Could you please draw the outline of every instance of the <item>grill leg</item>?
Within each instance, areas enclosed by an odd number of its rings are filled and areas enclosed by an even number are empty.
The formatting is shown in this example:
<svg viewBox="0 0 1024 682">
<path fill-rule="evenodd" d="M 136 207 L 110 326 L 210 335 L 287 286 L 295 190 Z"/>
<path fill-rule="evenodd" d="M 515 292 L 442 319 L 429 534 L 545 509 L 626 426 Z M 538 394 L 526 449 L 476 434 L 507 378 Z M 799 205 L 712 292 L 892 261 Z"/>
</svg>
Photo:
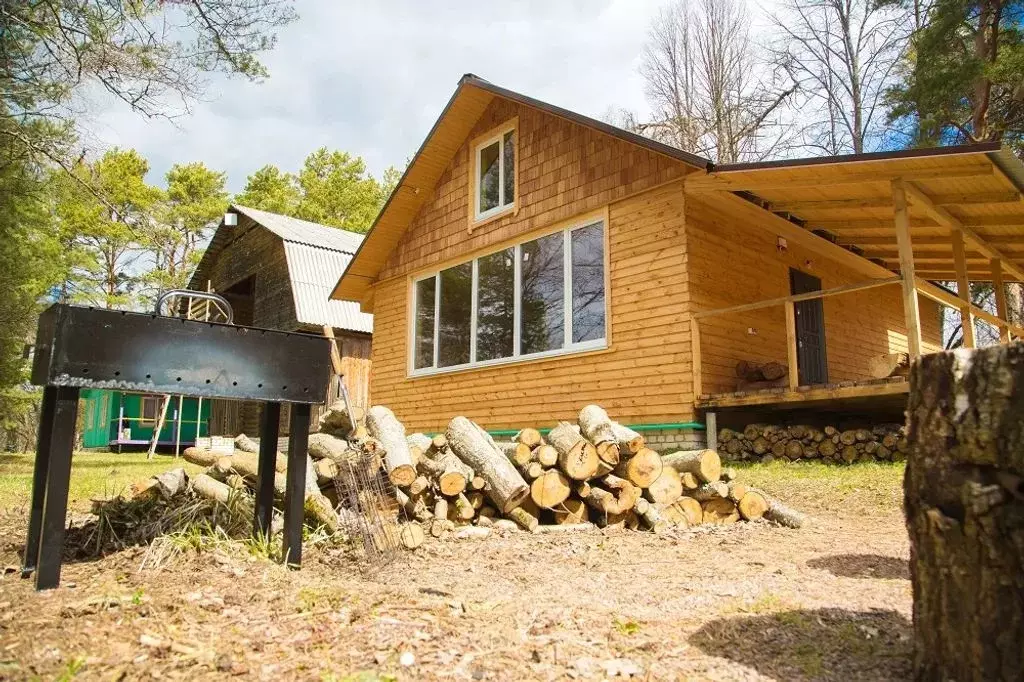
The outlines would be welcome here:
<svg viewBox="0 0 1024 682">
<path fill-rule="evenodd" d="M 36 575 L 36 590 L 53 589 L 59 585 L 66 522 L 71 463 L 79 395 L 79 389 L 72 387 L 57 387 L 53 417 L 50 424 L 50 432 L 47 443 L 48 450 L 47 457 L 48 461 L 45 490 L 42 507 Z"/>
<path fill-rule="evenodd" d="M 263 407 L 260 428 L 260 444 L 253 530 L 253 537 L 269 538 L 272 520 L 275 471 L 281 404 L 274 402 L 266 402 Z"/>
<path fill-rule="evenodd" d="M 57 387 L 45 386 L 43 393 L 40 420 L 38 428 L 29 524 L 23 560 L 22 577 L 28 578 L 36 568 L 39 549 L 40 534 L 49 461 L 50 439 L 52 432 L 57 393 Z"/>
<path fill-rule="evenodd" d="M 301 565 L 306 468 L 306 464 L 311 407 L 309 403 L 294 403 L 291 407 L 291 414 L 285 502 L 284 523 L 283 555 L 287 564 L 295 566 Z"/>
</svg>

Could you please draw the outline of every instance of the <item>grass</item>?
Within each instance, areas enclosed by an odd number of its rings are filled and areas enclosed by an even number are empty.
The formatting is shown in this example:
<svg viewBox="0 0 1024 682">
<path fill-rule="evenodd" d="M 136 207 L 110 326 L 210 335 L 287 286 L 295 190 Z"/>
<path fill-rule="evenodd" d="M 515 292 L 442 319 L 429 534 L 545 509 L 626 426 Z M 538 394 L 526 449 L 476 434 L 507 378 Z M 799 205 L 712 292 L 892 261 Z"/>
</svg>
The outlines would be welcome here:
<svg viewBox="0 0 1024 682">
<path fill-rule="evenodd" d="M 784 500 L 788 504 L 804 511 L 824 510 L 863 513 L 889 513 L 902 507 L 902 483 L 905 467 L 903 463 L 859 463 L 851 465 L 834 465 L 817 462 L 788 462 L 776 461 L 768 464 L 731 464 L 738 472 L 739 480 L 748 485 L 759 488 Z"/>
<path fill-rule="evenodd" d="M 201 468 L 169 455 L 156 455 L 153 460 L 146 460 L 146 452 L 117 454 L 113 453 L 77 452 L 73 455 L 69 499 L 69 507 L 81 511 L 88 510 L 91 499 L 106 499 L 116 496 L 133 483 L 178 466 L 183 466 L 189 474 L 200 472 Z M 19 453 L 2 453 L 0 457 L 0 509 L 17 508 L 27 508 L 31 495 L 34 455 Z"/>
</svg>

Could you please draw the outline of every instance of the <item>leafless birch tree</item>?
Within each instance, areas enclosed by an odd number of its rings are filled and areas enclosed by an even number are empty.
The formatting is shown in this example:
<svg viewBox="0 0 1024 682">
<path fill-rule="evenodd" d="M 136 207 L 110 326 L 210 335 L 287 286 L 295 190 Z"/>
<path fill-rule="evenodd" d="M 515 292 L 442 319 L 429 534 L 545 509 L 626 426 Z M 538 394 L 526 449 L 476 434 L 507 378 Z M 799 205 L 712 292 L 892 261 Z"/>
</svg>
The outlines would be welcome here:
<svg viewBox="0 0 1024 682">
<path fill-rule="evenodd" d="M 767 68 L 767 60 L 758 59 L 757 48 L 751 37 L 750 17 L 744 0 L 675 0 L 658 14 L 652 24 L 639 71 L 646 81 L 646 93 L 654 114 L 651 121 L 635 124 L 638 131 L 682 149 L 706 156 L 718 162 L 756 160 L 779 154 L 791 138 L 790 129 L 783 120 L 786 102 L 794 93 L 796 85 L 787 78 L 778 79 L 779 72 Z"/>
<path fill-rule="evenodd" d="M 883 141 L 887 111 L 884 100 L 887 90 L 894 82 L 899 59 L 906 48 L 914 25 L 912 15 L 906 10 L 891 4 L 881 4 L 874 0 L 789 0 L 771 18 L 780 37 L 774 48 L 776 63 L 788 72 L 799 85 L 799 94 L 794 100 L 795 108 L 800 111 L 804 146 L 816 152 L 825 154 L 860 153 L 877 149 Z"/>
</svg>

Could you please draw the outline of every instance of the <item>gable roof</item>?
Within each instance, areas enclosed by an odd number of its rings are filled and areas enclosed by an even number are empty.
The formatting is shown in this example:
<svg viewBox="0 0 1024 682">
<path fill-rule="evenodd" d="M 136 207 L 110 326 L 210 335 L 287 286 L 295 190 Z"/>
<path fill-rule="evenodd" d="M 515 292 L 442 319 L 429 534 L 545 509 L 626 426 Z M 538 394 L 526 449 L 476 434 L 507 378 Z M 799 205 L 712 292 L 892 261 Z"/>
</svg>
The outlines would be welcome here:
<svg viewBox="0 0 1024 682">
<path fill-rule="evenodd" d="M 364 235 L 282 215 L 233 204 L 228 211 L 247 217 L 254 223 L 278 236 L 283 243 L 293 297 L 295 316 L 299 323 L 318 327 L 326 325 L 350 331 L 372 333 L 373 318 L 371 314 L 361 312 L 356 302 L 330 299 L 331 291 L 339 276 L 348 266 L 363 240 Z M 190 281 L 189 287 L 193 289 L 205 289 L 206 274 L 214 261 L 236 237 L 238 228 L 225 225 L 222 220 Z"/>
<path fill-rule="evenodd" d="M 406 170 L 348 267 L 338 281 L 331 294 L 332 299 L 345 299 L 367 302 L 370 286 L 420 208 L 425 203 L 454 155 L 461 147 L 483 112 L 495 97 L 500 97 L 598 131 L 698 168 L 709 168 L 709 160 L 580 114 L 493 84 L 472 74 L 466 74 L 461 78 L 455 91 Z"/>
</svg>

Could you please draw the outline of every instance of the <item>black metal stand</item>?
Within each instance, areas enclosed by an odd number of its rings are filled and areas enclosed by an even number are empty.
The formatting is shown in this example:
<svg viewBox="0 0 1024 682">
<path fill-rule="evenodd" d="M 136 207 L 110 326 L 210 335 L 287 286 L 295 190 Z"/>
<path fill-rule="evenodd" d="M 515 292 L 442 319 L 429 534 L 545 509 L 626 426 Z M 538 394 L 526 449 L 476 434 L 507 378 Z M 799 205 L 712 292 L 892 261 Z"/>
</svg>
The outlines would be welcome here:
<svg viewBox="0 0 1024 682">
<path fill-rule="evenodd" d="M 268 537 L 272 521 L 276 456 L 281 403 L 292 403 L 293 413 L 286 485 L 284 555 L 290 565 L 300 564 L 308 436 L 311 407 L 331 370 L 330 341 L 324 337 L 121 311 L 55 304 L 41 314 L 36 336 L 31 382 L 44 388 L 33 483 L 30 517 L 22 573 L 26 577 L 35 573 L 36 589 L 49 589 L 59 585 L 78 399 L 80 388 L 110 388 L 143 393 L 259 401 L 264 403 L 253 535 Z"/>
<path fill-rule="evenodd" d="M 281 404 L 276 402 L 265 402 L 262 411 L 260 429 L 260 442 L 253 531 L 254 537 L 270 537 L 273 509 L 274 483 L 276 471 L 276 458 L 281 408 Z"/>
<path fill-rule="evenodd" d="M 55 588 L 59 583 L 67 510 L 72 452 L 73 451 L 79 392 L 79 388 L 46 386 L 44 390 L 43 404 L 33 479 L 32 504 L 22 574 L 26 577 L 35 572 L 36 590 Z"/>
<path fill-rule="evenodd" d="M 310 403 L 296 403 L 291 406 L 291 415 L 286 487 L 284 519 L 283 557 L 286 564 L 296 566 L 301 565 L 302 551 L 302 534 L 304 514 L 305 486 L 308 442 L 311 408 Z"/>
</svg>

